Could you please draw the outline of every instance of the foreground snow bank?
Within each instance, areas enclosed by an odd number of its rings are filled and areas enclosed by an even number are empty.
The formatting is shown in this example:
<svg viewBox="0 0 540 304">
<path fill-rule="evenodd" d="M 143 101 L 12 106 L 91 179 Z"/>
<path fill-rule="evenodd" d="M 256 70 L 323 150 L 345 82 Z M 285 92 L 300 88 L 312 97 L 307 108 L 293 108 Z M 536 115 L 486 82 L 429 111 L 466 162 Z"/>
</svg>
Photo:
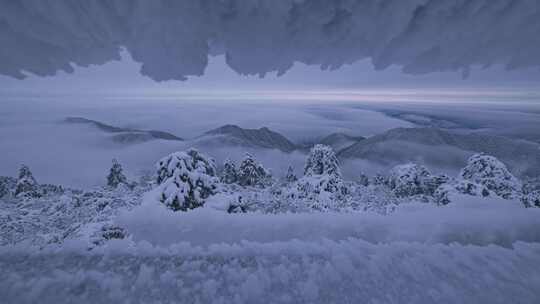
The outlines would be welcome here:
<svg viewBox="0 0 540 304">
<path fill-rule="evenodd" d="M 253 213 L 241 214 L 229 214 L 209 208 L 201 208 L 185 212 L 172 212 L 154 200 L 153 193 L 149 193 L 140 207 L 121 214 L 115 221 L 116 225 L 123 227 L 129 232 L 134 241 L 147 241 L 155 245 L 164 246 L 182 242 L 188 242 L 194 245 L 209 245 L 219 243 L 239 243 L 243 240 L 264 243 L 297 239 L 305 241 L 317 241 L 326 239 L 338 241 L 354 237 L 372 243 L 385 243 L 398 241 L 448 244 L 453 243 L 479 245 L 495 244 L 508 247 L 515 241 L 540 242 L 540 209 L 532 208 L 523 208 L 519 202 L 492 198 L 482 198 L 467 196 L 460 197 L 459 202 L 441 207 L 420 203 L 403 204 L 394 214 L 382 216 L 365 212 L 359 213 L 310 213 L 270 215 Z"/>
<path fill-rule="evenodd" d="M 88 251 L 88 240 L 84 237 L 66 239 L 64 243 L 29 248 L 27 242 L 19 242 L 12 246 L 0 246 L 0 303 L 303 303 L 538 303 L 540 299 L 540 220 L 540 208 L 525 208 L 517 201 L 467 196 L 456 197 L 451 204 L 440 207 L 424 203 L 401 204 L 396 212 L 386 216 L 363 212 L 357 213 L 247 214 L 229 214 L 221 210 L 220 201 L 186 212 L 174 212 L 160 203 L 157 191 L 150 191 L 145 196 L 141 205 L 118 209 L 119 214 L 107 218 L 114 227 L 120 227 L 127 232 L 128 238 L 110 240 Z"/>
<path fill-rule="evenodd" d="M 45 250 L 35 253 L 18 250 L 14 247 L 0 247 L 0 290 L 4 303 L 286 303 L 538 303 L 540 296 L 540 244 L 518 242 L 510 249 L 497 246 L 473 246 L 411 243 L 373 244 L 361 240 L 349 239 L 338 242 L 327 240 L 316 242 L 293 241 L 265 244 L 245 242 L 233 245 L 215 245 L 205 248 L 184 244 L 162 249 L 154 247 L 145 242 L 134 245 L 125 240 L 112 242 L 96 251 Z"/>
</svg>

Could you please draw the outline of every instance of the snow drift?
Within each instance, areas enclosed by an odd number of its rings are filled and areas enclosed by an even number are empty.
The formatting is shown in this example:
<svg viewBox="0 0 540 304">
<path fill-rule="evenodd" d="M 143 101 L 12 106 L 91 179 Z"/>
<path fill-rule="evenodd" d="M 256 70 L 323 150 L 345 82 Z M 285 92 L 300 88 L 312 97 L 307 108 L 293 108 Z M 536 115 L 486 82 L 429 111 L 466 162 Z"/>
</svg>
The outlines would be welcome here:
<svg viewBox="0 0 540 304">
<path fill-rule="evenodd" d="M 246 241 L 265 243 L 284 242 L 295 240 L 312 241 L 330 240 L 341 241 L 353 238 L 376 244 L 398 242 L 417 242 L 429 244 L 447 244 L 456 243 L 464 245 L 495 245 L 510 247 L 516 242 L 540 242 L 540 208 L 524 208 L 520 202 L 495 198 L 485 198 L 462 195 L 454 203 L 440 207 L 423 203 L 412 203 L 401 205 L 395 213 L 385 216 L 367 212 L 355 213 L 307 213 L 272 215 L 255 213 L 231 214 L 213 208 L 221 208 L 210 201 L 206 207 L 186 212 L 173 212 L 160 205 L 155 193 L 150 192 L 145 198 L 141 206 L 121 214 L 114 220 L 115 224 L 129 231 L 134 242 L 145 241 L 158 246 L 168 246 L 185 242 L 195 245 L 206 246 L 223 243 L 236 244 Z"/>
<path fill-rule="evenodd" d="M 339 242 L 324 240 L 320 242 L 291 241 L 283 243 L 261 244 L 245 242 L 237 245 L 215 245 L 206 250 L 185 244 L 168 249 L 161 249 L 142 243 L 134 247 L 122 249 L 122 242 L 101 252 L 52 251 L 35 254 L 0 247 L 0 291 L 6 303 L 234 303 L 515 303 L 538 303 L 540 278 L 540 245 L 536 243 L 516 243 L 514 250 L 493 246 L 429 245 L 413 243 L 372 244 L 352 239 Z"/>
</svg>

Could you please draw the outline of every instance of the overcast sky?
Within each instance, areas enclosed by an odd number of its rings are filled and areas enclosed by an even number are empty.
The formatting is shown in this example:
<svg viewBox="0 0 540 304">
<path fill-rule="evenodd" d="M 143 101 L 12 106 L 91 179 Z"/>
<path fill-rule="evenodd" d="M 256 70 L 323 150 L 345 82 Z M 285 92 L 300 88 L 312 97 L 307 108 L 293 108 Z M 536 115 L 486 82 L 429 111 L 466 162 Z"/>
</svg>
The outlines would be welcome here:
<svg viewBox="0 0 540 304">
<path fill-rule="evenodd" d="M 59 72 L 54 76 L 40 77 L 27 72 L 28 77 L 22 80 L 0 75 L 0 87 L 3 92 L 71 93 L 116 92 L 124 93 L 145 91 L 152 92 L 222 90 L 240 91 L 263 90 L 322 90 L 388 88 L 410 88 L 414 89 L 447 88 L 469 89 L 490 87 L 507 89 L 538 88 L 540 84 L 540 72 L 533 68 L 510 71 L 506 71 L 501 67 L 495 67 L 484 70 L 475 68 L 465 80 L 459 72 L 438 72 L 421 75 L 412 75 L 404 74 L 399 67 L 391 67 L 382 71 L 376 71 L 369 60 L 358 61 L 335 70 L 322 70 L 318 67 L 297 63 L 285 75 L 277 76 L 274 72 L 263 77 L 240 75 L 227 66 L 223 56 L 210 57 L 210 62 L 203 76 L 194 76 L 185 81 L 167 81 L 157 82 L 139 73 L 140 65 L 124 50 L 121 60 L 88 67 L 75 67 L 74 73 Z"/>
</svg>

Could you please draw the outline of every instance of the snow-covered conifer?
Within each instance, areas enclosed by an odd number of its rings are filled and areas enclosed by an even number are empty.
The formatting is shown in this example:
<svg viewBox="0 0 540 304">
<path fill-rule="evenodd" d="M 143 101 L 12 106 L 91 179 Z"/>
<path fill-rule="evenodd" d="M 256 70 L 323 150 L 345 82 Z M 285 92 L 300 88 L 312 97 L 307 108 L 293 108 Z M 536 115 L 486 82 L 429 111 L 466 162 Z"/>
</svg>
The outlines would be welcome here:
<svg viewBox="0 0 540 304">
<path fill-rule="evenodd" d="M 8 177 L 0 176 L 0 198 L 1 198 L 8 195 L 12 193 L 16 187 L 17 181 L 17 179 L 10 177 Z"/>
<path fill-rule="evenodd" d="M 20 169 L 16 186 L 15 195 L 18 196 L 39 196 L 38 191 L 38 185 L 30 170 L 28 166 L 22 165 Z"/>
<path fill-rule="evenodd" d="M 245 186 L 254 186 L 263 187 L 269 184 L 269 180 L 271 179 L 271 175 L 268 170 L 263 167 L 262 164 L 258 163 L 250 153 L 246 153 L 245 157 L 241 163 L 238 170 L 238 184 Z"/>
<path fill-rule="evenodd" d="M 427 193 L 425 194 L 433 195 L 438 188 L 442 185 L 447 183 L 451 181 L 450 177 L 444 174 L 439 174 L 441 175 L 431 175 L 431 177 L 425 180 L 425 184 Z"/>
<path fill-rule="evenodd" d="M 435 190 L 433 195 L 435 202 L 439 205 L 445 205 L 452 202 L 452 196 L 456 194 L 462 194 L 466 195 L 475 196 L 485 197 L 490 196 L 490 191 L 483 185 L 466 180 L 449 180 L 448 182 L 441 185 Z"/>
<path fill-rule="evenodd" d="M 526 193 L 521 196 L 521 202 L 527 207 L 539 207 L 540 209 L 540 191 L 536 190 Z"/>
<path fill-rule="evenodd" d="M 386 185 L 388 182 L 388 178 L 383 175 L 379 173 L 373 177 L 373 184 L 379 186 Z"/>
<path fill-rule="evenodd" d="M 529 178 L 523 183 L 522 190 L 523 193 L 521 197 L 521 202 L 527 207 L 540 207 L 540 176 L 535 178 Z"/>
<path fill-rule="evenodd" d="M 215 193 L 219 181 L 216 175 L 216 170 L 214 160 L 200 153 L 196 149 L 191 149 L 186 152 L 175 152 L 161 159 L 157 165 L 157 181 L 159 185 L 160 193 L 160 201 L 175 211 L 179 210 L 184 211 L 203 206 L 207 198 Z"/>
<path fill-rule="evenodd" d="M 107 185 L 110 187 L 114 188 L 118 187 L 119 184 L 127 184 L 127 179 L 125 175 L 123 173 L 123 169 L 120 163 L 115 159 L 113 159 L 112 162 L 112 166 L 107 177 Z"/>
<path fill-rule="evenodd" d="M 505 199 L 511 199 L 519 197 L 522 185 L 519 180 L 510 173 L 506 166 L 495 157 L 480 153 L 470 157 L 465 168 L 462 169 L 460 174 L 463 179 L 472 181 L 482 185 L 499 196 Z"/>
<path fill-rule="evenodd" d="M 292 183 L 297 181 L 298 179 L 294 172 L 294 168 L 291 166 L 289 166 L 287 170 L 287 173 L 285 177 L 285 181 L 288 183 Z"/>
<path fill-rule="evenodd" d="M 423 166 L 412 163 L 396 166 L 390 171 L 389 186 L 398 197 L 405 197 L 417 195 L 430 195 L 430 184 L 432 177 L 430 172 Z"/>
<path fill-rule="evenodd" d="M 358 178 L 358 184 L 359 184 L 366 187 L 367 186 L 369 185 L 369 180 L 368 176 L 362 173 Z"/>
<path fill-rule="evenodd" d="M 322 210 L 336 209 L 342 199 L 347 192 L 347 188 L 342 180 L 341 173 L 339 166 L 339 162 L 332 148 L 328 146 L 318 144 L 312 148 L 307 158 L 303 177 L 297 182 L 294 190 L 289 192 L 289 197 L 301 200 L 308 204 L 309 209 Z"/>
<path fill-rule="evenodd" d="M 337 177 L 341 179 L 341 173 L 338 160 L 332 148 L 328 146 L 320 144 L 316 144 L 311 150 L 306 162 L 304 169 L 304 175 L 307 176 L 328 175 Z"/>
<path fill-rule="evenodd" d="M 228 184 L 236 183 L 238 180 L 238 173 L 235 165 L 233 161 L 229 159 L 226 159 L 223 166 L 223 171 L 221 177 L 221 182 Z"/>
</svg>

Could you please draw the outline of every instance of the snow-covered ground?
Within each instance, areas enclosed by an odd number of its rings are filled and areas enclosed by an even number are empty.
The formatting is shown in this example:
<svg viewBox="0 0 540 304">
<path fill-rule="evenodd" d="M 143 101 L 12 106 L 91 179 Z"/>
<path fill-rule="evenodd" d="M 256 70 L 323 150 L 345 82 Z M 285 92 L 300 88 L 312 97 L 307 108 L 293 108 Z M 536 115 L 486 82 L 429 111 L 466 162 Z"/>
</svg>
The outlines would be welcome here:
<svg viewBox="0 0 540 304">
<path fill-rule="evenodd" d="M 172 212 L 149 195 L 142 205 L 129 211 L 124 212 L 114 219 L 114 223 L 130 232 L 133 240 L 137 242 L 144 241 L 156 246 L 169 246 L 183 242 L 199 246 L 210 246 L 214 244 L 233 244 L 245 241 L 262 243 L 287 242 L 298 240 L 309 242 L 318 242 L 328 240 L 339 242 L 351 239 L 359 239 L 374 244 L 400 242 L 415 242 L 429 244 L 453 244 L 486 246 L 491 245 L 511 247 L 514 242 L 540 242 L 540 208 L 525 208 L 517 201 L 511 201 L 494 198 L 485 199 L 464 195 L 459 202 L 439 207 L 432 204 L 420 203 L 410 203 L 401 205 L 395 212 L 389 215 L 383 215 L 367 212 L 337 213 L 327 212 L 271 214 L 250 213 L 230 214 L 208 207 L 196 209 L 188 212 Z"/>
<path fill-rule="evenodd" d="M 307 158 L 303 176 L 297 177 L 292 173 L 284 178 L 275 178 L 250 154 L 237 167 L 231 161 L 227 170 L 218 171 L 212 159 L 196 150 L 172 153 L 157 162 L 155 175 L 142 175 L 138 181 L 127 179 L 119 162 L 114 161 L 107 177 L 107 186 L 88 190 L 66 189 L 56 185 L 39 184 L 28 166 L 21 166 L 18 178 L 0 177 L 0 303 L 351 303 L 539 303 L 540 297 L 540 209 L 538 180 L 527 180 L 524 184 L 510 173 L 502 162 L 485 154 L 473 155 L 458 177 L 433 174 L 425 167 L 411 163 L 396 166 L 388 175 L 356 180 L 343 180 L 338 160 L 330 147 L 315 145 Z"/>
<path fill-rule="evenodd" d="M 340 242 L 331 240 L 309 241 L 295 240 L 268 243 L 246 242 L 232 245 L 218 243 L 206 248 L 194 246 L 186 243 L 163 249 L 144 243 L 129 247 L 124 243 L 113 244 L 99 252 L 88 252 L 68 249 L 35 253 L 2 248 L 0 258 L 0 291 L 4 303 L 315 303 L 537 303 L 540 296 L 540 244 L 519 242 L 508 248 L 493 245 L 483 246 L 453 244 L 449 245 L 401 242 L 375 244 L 359 239 L 351 238 Z"/>
<path fill-rule="evenodd" d="M 142 204 L 133 208 L 124 208 L 112 220 L 113 224 L 125 228 L 129 233 L 128 238 L 110 241 L 89 251 L 86 235 L 66 240 L 62 245 L 54 244 L 39 248 L 23 243 L 0 247 L 0 292 L 5 303 L 321 303 L 537 303 L 540 296 L 540 208 L 523 208 L 519 201 L 463 196 L 458 202 L 440 207 L 423 203 L 402 204 L 394 213 L 386 216 L 368 213 L 322 213 L 274 214 L 249 213 L 229 214 L 209 206 L 186 212 L 172 212 L 153 198 L 152 191 L 143 196 Z"/>
</svg>

